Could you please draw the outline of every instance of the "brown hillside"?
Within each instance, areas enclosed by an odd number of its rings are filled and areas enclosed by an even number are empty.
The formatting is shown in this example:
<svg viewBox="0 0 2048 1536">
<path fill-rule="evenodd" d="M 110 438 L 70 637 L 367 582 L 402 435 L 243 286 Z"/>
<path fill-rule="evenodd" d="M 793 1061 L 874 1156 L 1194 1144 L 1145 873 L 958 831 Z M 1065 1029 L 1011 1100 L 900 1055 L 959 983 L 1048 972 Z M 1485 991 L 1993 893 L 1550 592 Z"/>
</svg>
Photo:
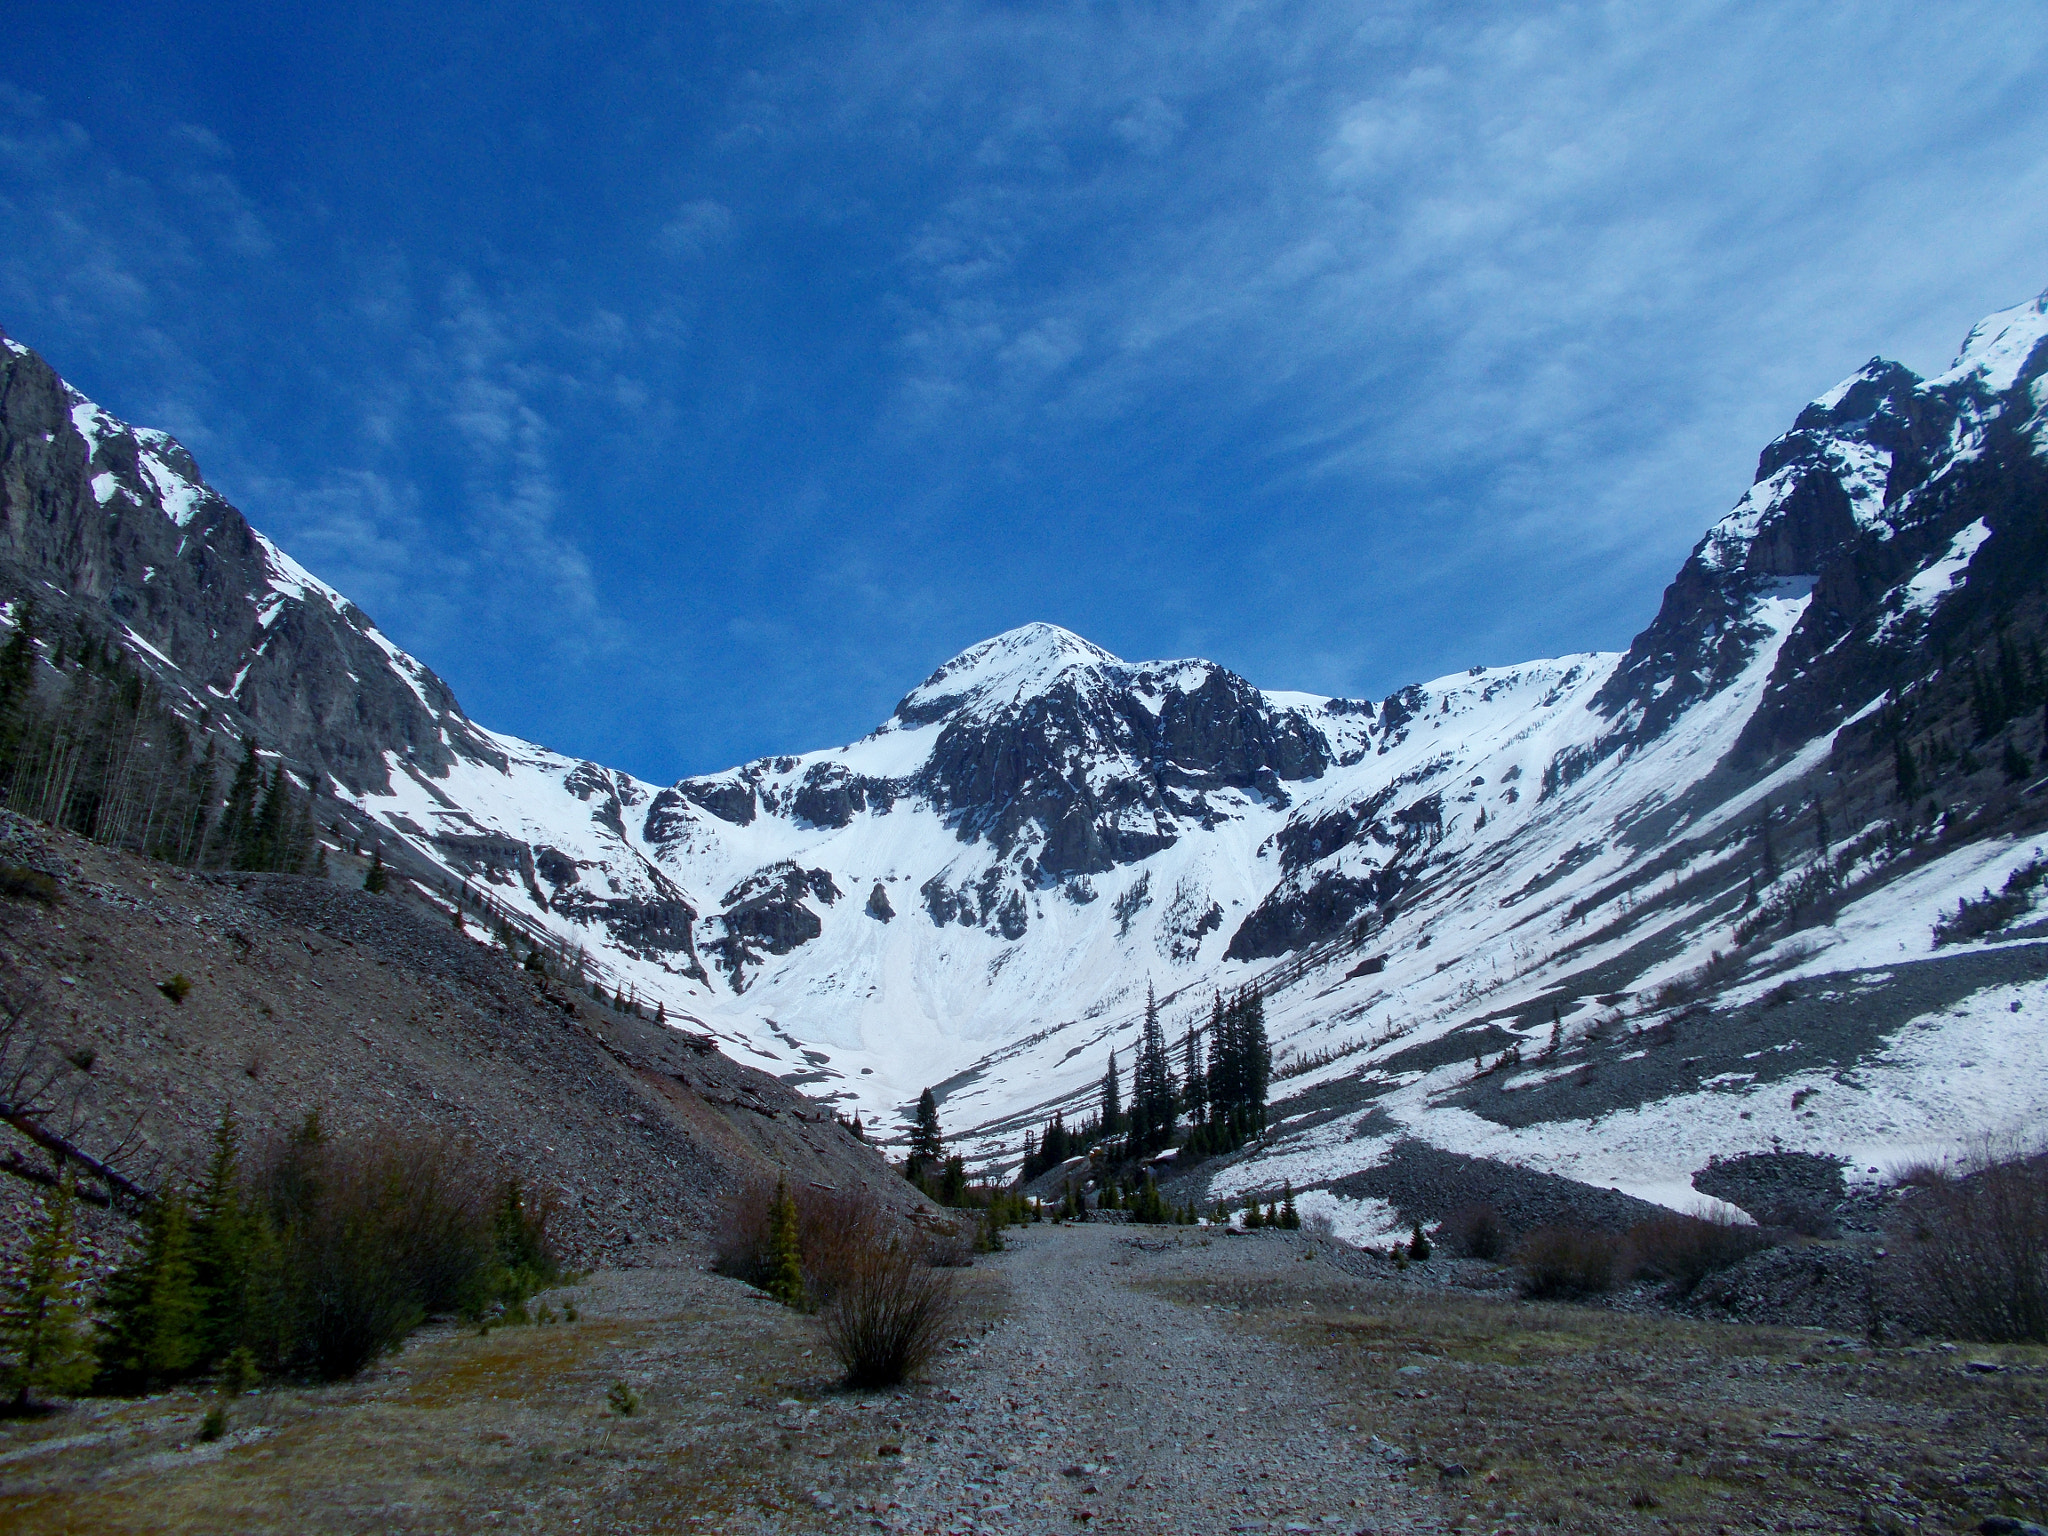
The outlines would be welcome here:
<svg viewBox="0 0 2048 1536">
<path fill-rule="evenodd" d="M 195 875 L 0 814 L 0 865 L 53 876 L 54 901 L 31 880 L 0 881 L 1 992 L 46 1042 L 41 1056 L 58 1070 L 56 1115 L 86 1152 L 104 1156 L 133 1125 L 137 1144 L 114 1161 L 145 1186 L 195 1171 L 224 1104 L 252 1134 L 296 1124 L 315 1107 L 331 1129 L 446 1130 L 468 1138 L 560 1203 L 559 1234 L 571 1261 L 582 1266 L 633 1264 L 635 1250 L 710 1224 L 725 1190 L 782 1167 L 795 1182 L 871 1187 L 900 1209 L 914 1208 L 915 1194 L 823 1106 L 712 1049 L 709 1041 L 623 1014 L 521 969 L 504 949 L 456 932 L 447 914 L 400 895 L 368 895 L 350 876 Z M 47 1155 L 17 1129 L 0 1128 L 0 1167 L 48 1168 Z M 0 1200 L 16 1204 L 34 1185 L 19 1177 L 0 1179 Z M 181 1004 L 159 988 L 177 974 L 192 984 Z"/>
</svg>

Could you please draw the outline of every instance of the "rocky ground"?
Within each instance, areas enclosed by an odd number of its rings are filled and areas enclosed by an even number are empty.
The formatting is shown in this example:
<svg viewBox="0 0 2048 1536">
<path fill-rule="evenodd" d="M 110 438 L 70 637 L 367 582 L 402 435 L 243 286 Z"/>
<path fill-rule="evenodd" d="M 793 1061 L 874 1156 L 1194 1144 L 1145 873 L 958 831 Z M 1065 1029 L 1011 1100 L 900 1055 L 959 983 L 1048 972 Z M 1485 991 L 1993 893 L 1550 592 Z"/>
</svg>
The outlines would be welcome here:
<svg viewBox="0 0 2048 1536">
<path fill-rule="evenodd" d="M 905 1210 L 917 1203 L 908 1187 L 820 1104 L 679 1032 L 604 1006 L 559 982 L 536 977 L 472 926 L 458 933 L 447 913 L 401 894 L 369 895 L 353 870 L 329 880 L 279 875 L 195 875 L 0 815 L 0 865 L 50 875 L 49 899 L 0 893 L 0 1000 L 23 1011 L 12 1037 L 0 1038 L 0 1067 L 31 1055 L 54 1075 L 42 1118 L 97 1156 L 128 1140 L 115 1162 L 147 1188 L 197 1171 L 212 1127 L 230 1104 L 251 1138 L 294 1125 L 316 1107 L 331 1131 L 442 1132 L 465 1139 L 557 1200 L 564 1257 L 582 1267 L 631 1265 L 644 1246 L 714 1224 L 729 1190 L 779 1169 L 831 1186 L 866 1185 Z M 11 1244 L 33 1183 L 0 1176 L 0 1250 Z M 47 1169 L 47 1154 L 13 1129 L 0 1128 L 0 1159 Z M 127 1222 L 89 1211 L 96 1257 L 124 1242 Z M 181 1002 L 162 990 L 176 976 L 190 982 Z"/>
<path fill-rule="evenodd" d="M 1009 1249 L 959 1273 L 965 1309 L 924 1382 L 894 1393 L 842 1391 L 819 1325 L 705 1269 L 700 1247 L 651 1245 L 637 1269 L 605 1272 L 545 1299 L 557 1321 L 490 1333 L 430 1331 L 353 1385 L 268 1389 L 233 1403 L 224 1440 L 198 1443 L 204 1393 L 88 1403 L 40 1419 L 0 1421 L 0 1528 L 27 1533 L 230 1529 L 250 1533 L 713 1530 L 748 1533 L 1324 1532 L 1947 1532 L 2048 1511 L 2048 1350 L 1869 1347 L 1848 1334 L 1717 1324 L 1523 1300 L 1429 1284 L 1425 1265 L 1391 1276 L 1343 1248 L 1300 1235 L 1100 1225 L 1014 1231 Z M 620 1382 L 638 1399 L 630 1415 L 608 1401 Z"/>
</svg>

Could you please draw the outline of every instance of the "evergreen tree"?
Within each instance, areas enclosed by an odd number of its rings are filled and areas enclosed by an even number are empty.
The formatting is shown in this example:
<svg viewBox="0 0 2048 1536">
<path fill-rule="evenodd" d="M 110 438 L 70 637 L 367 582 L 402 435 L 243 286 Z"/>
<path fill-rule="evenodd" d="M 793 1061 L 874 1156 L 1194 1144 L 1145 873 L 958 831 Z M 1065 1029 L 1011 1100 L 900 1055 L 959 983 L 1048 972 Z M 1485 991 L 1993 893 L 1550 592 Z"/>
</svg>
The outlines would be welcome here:
<svg viewBox="0 0 2048 1536">
<path fill-rule="evenodd" d="M 0 1285 L 0 1347 L 10 1359 L 0 1370 L 0 1387 L 12 1391 L 15 1410 L 25 1410 L 33 1394 L 72 1395 L 89 1387 L 94 1371 L 90 1337 L 83 1324 L 77 1299 L 83 1270 L 75 1239 L 73 1182 L 67 1168 L 55 1190 L 44 1199 L 41 1219 L 35 1224 L 25 1253 Z"/>
<path fill-rule="evenodd" d="M 1909 741 L 1902 733 L 1895 743 L 1894 760 L 1895 783 L 1898 796 L 1901 801 L 1910 803 L 1917 795 L 1920 785 L 1919 770 Z"/>
<path fill-rule="evenodd" d="M 1760 859 L 1764 885 L 1768 886 L 1778 880 L 1781 872 L 1772 831 L 1772 815 L 1770 806 L 1767 800 L 1762 807 L 1759 823 Z"/>
<path fill-rule="evenodd" d="M 1220 1119 L 1234 1101 L 1234 1087 L 1229 1074 L 1231 1021 L 1219 989 L 1212 995 L 1212 1007 L 1208 1032 L 1208 1064 L 1205 1076 L 1209 1114 L 1212 1120 Z"/>
<path fill-rule="evenodd" d="M 0 649 L 0 784 L 10 780 L 34 702 L 35 622 L 32 604 L 24 603 L 15 610 L 13 630 L 5 647 Z"/>
<path fill-rule="evenodd" d="M 1434 1249 L 1423 1231 L 1421 1223 L 1418 1219 L 1413 1223 L 1411 1240 L 1408 1246 L 1408 1258 L 1418 1262 L 1429 1260 Z"/>
<path fill-rule="evenodd" d="M 779 1176 L 770 1208 L 770 1237 L 767 1261 L 768 1273 L 764 1289 L 785 1306 L 799 1310 L 805 1309 L 806 1295 L 801 1263 L 801 1249 L 796 1205 L 785 1178 Z"/>
<path fill-rule="evenodd" d="M 1287 1230 L 1298 1230 L 1301 1224 L 1291 1185 L 1291 1179 L 1283 1183 L 1283 1197 L 1279 1213 L 1278 1225 Z"/>
<path fill-rule="evenodd" d="M 244 1343 L 252 1217 L 243 1193 L 240 1165 L 240 1132 L 231 1107 L 225 1108 L 215 1130 L 208 1166 L 192 1210 L 194 1278 L 203 1311 L 202 1336 L 204 1359 L 220 1359 Z"/>
<path fill-rule="evenodd" d="M 2032 772 L 2033 763 L 2009 736 L 2005 744 L 2001 762 L 2002 771 L 2007 782 L 2017 784 L 2024 781 Z"/>
<path fill-rule="evenodd" d="M 1113 1137 L 1119 1134 L 1123 1127 L 1120 1077 L 1115 1053 L 1112 1049 L 1101 1085 L 1101 1104 L 1102 1134 L 1106 1137 Z"/>
<path fill-rule="evenodd" d="M 372 862 L 365 876 L 362 889 L 373 894 L 384 894 L 388 888 L 388 875 L 381 858 L 381 847 L 373 850 Z M 537 946 L 534 953 L 537 958 L 539 952 Z"/>
<path fill-rule="evenodd" d="M 254 738 L 246 735 L 243 739 L 243 756 L 232 779 L 226 801 L 215 829 L 216 861 L 234 868 L 247 868 L 255 846 L 258 799 L 263 790 L 264 780 Z"/>
<path fill-rule="evenodd" d="M 943 1140 L 935 1096 L 931 1088 L 927 1086 L 921 1093 L 910 1138 L 910 1161 L 913 1180 L 917 1177 L 926 1163 L 940 1161 L 943 1156 Z"/>
<path fill-rule="evenodd" d="M 103 1301 L 101 1371 L 110 1384 L 121 1389 L 145 1388 L 181 1378 L 203 1358 L 203 1307 L 197 1286 L 189 1208 L 183 1194 L 174 1190 L 151 1201 L 144 1213 L 143 1250 L 110 1278 Z"/>
<path fill-rule="evenodd" d="M 1831 849 L 1831 831 L 1823 796 L 1817 795 L 1814 800 L 1816 849 L 1819 858 L 1824 860 L 1829 856 Z"/>
<path fill-rule="evenodd" d="M 1241 1057 L 1240 1079 L 1244 1106 L 1252 1131 L 1261 1133 L 1265 1128 L 1272 1067 L 1271 1053 L 1265 1028 L 1263 998 L 1256 986 L 1248 986 L 1240 997 L 1239 1049 Z"/>
<path fill-rule="evenodd" d="M 1199 1122 L 1206 1117 L 1207 1092 L 1205 1074 L 1203 1070 L 1199 1032 L 1191 1023 L 1186 1033 L 1183 1050 L 1183 1097 L 1188 1118 L 1194 1122 Z"/>
<path fill-rule="evenodd" d="M 1148 1000 L 1133 1077 L 1130 1145 L 1133 1155 L 1142 1155 L 1170 1141 L 1175 1117 L 1175 1095 L 1155 998 L 1148 983 Z"/>
<path fill-rule="evenodd" d="M 283 766 L 279 763 L 264 785 L 258 809 L 253 820 L 254 831 L 240 867 L 254 870 L 277 871 L 286 869 L 294 857 L 293 839 L 297 817 L 289 777 Z"/>
</svg>

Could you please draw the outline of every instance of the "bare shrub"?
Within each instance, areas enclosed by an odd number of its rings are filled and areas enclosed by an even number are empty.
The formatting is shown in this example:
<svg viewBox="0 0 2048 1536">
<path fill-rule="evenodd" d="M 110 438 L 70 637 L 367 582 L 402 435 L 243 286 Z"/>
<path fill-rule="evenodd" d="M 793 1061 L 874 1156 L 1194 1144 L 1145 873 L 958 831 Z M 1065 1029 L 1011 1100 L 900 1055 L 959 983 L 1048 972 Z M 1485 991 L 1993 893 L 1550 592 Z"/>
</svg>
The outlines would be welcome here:
<svg viewBox="0 0 2048 1536">
<path fill-rule="evenodd" d="M 36 869 L 0 863 L 0 897 L 34 902 L 53 907 L 58 901 L 57 883 L 53 877 Z"/>
<path fill-rule="evenodd" d="M 1445 1221 L 1441 1231 L 1458 1251 L 1469 1257 L 1491 1262 L 1499 1260 L 1508 1249 L 1508 1236 L 1499 1215 L 1491 1205 L 1474 1204 L 1460 1208 Z"/>
<path fill-rule="evenodd" d="M 1954 1170 L 1944 1163 L 1925 1160 L 1918 1160 L 1895 1168 L 1892 1173 L 1893 1182 L 1900 1186 L 1923 1188 L 1934 1188 L 1944 1186 L 1954 1178 Z"/>
<path fill-rule="evenodd" d="M 1533 1298 L 1561 1298 L 1603 1293 L 1613 1288 L 1621 1266 L 1621 1243 L 1614 1235 L 1586 1229 L 1552 1226 L 1531 1231 L 1516 1248 L 1514 1262 L 1522 1273 L 1522 1293 Z"/>
<path fill-rule="evenodd" d="M 1959 1336 L 1993 1342 L 2048 1342 L 2048 1156 L 1996 1158 L 1986 1150 L 1960 1176 L 1931 1182 L 1912 1198 L 1910 1209 L 1916 1228 L 1908 1262 L 1930 1324 Z"/>
<path fill-rule="evenodd" d="M 887 1243 L 892 1219 L 878 1197 L 865 1188 L 845 1191 L 807 1184 L 790 1190 L 797 1212 L 801 1264 L 810 1301 L 821 1306 L 830 1300 L 848 1271 L 868 1249 Z M 712 1265 L 717 1272 L 759 1287 L 767 1281 L 771 1233 L 769 1213 L 774 1191 L 774 1181 L 757 1177 L 732 1192 L 725 1203 Z"/>
<path fill-rule="evenodd" d="M 712 1267 L 716 1272 L 758 1287 L 767 1279 L 767 1262 L 771 1233 L 772 1181 L 754 1178 L 730 1190 L 723 1202 L 716 1231 Z"/>
<path fill-rule="evenodd" d="M 1714 950 L 1707 962 L 1662 984 L 1654 993 L 1647 1011 L 1675 1008 L 1719 993 L 1744 967 L 1747 958 L 1739 951 L 1730 953 Z"/>
<path fill-rule="evenodd" d="M 859 1389 L 895 1385 L 922 1368 L 950 1329 L 958 1307 L 954 1277 L 905 1245 L 893 1243 L 850 1254 L 838 1287 L 822 1318 L 828 1341 L 846 1371 L 847 1384 Z"/>
<path fill-rule="evenodd" d="M 2000 930 L 2028 912 L 2035 901 L 2034 893 L 2048 878 L 2048 860 L 2037 859 L 2011 872 L 2001 892 L 1995 895 L 1987 887 L 1979 898 L 1959 900 L 1957 913 L 1943 917 L 1934 924 L 1933 935 L 1936 947 L 1980 937 Z"/>
<path fill-rule="evenodd" d="M 1682 1294 L 1688 1294 L 1709 1275 L 1732 1266 L 1773 1244 L 1762 1229 L 1720 1214 L 1709 1216 L 1672 1215 L 1641 1222 L 1628 1233 L 1628 1246 L 1636 1273 L 1670 1282 Z"/>
</svg>

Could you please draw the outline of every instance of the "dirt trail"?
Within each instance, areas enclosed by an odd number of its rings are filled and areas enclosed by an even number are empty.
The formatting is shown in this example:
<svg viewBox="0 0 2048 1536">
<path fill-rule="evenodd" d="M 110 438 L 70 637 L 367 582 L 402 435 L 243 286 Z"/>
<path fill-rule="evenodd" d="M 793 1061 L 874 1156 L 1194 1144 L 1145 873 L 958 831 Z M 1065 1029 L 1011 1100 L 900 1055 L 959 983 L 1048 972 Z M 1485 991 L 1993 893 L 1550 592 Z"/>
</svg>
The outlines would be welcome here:
<svg viewBox="0 0 2048 1536">
<path fill-rule="evenodd" d="M 1275 1254 L 1261 1242 L 1102 1226 L 1024 1230 L 995 1262 L 1009 1282 L 1009 1311 L 977 1344 L 934 1373 L 934 1383 L 957 1402 L 921 1445 L 906 1446 L 907 1466 L 880 1523 L 889 1529 L 1019 1531 L 1102 1529 L 1189 1533 L 1265 1530 L 1407 1532 L 1441 1528 L 1416 1491 L 1393 1478 L 1390 1461 L 1367 1450 L 1372 1427 L 1338 1404 L 1301 1352 L 1223 1323 L 1222 1315 L 1165 1300 L 1139 1287 L 1151 1282 L 1237 1271 L 1271 1271 Z"/>
</svg>

